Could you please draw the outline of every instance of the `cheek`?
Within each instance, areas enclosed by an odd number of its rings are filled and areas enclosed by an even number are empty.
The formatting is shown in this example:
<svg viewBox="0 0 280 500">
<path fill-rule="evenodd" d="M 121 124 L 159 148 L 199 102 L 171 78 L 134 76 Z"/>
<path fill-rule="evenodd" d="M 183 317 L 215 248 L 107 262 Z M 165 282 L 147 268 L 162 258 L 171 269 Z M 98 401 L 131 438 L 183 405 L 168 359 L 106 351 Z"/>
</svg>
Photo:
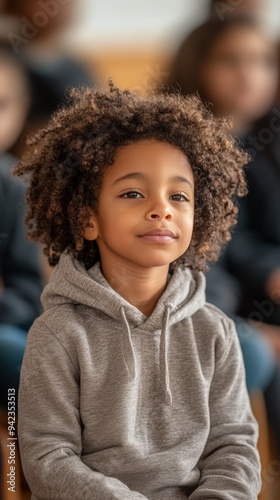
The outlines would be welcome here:
<svg viewBox="0 0 280 500">
<path fill-rule="evenodd" d="M 276 92 L 277 86 L 277 77 L 273 77 L 270 75 L 264 73 L 259 75 L 259 77 L 256 84 L 256 89 L 260 96 L 267 100 L 273 99 Z"/>
<path fill-rule="evenodd" d="M 4 114 L 1 114 L 0 119 L 0 143 L 8 143 L 16 136 L 18 125 L 17 123 L 12 116 Z M 9 145 L 10 144 L 8 144 L 3 147 L 8 149 Z"/>
<path fill-rule="evenodd" d="M 258 77 L 251 80 L 250 83 L 250 90 L 246 96 L 246 98 L 243 102 L 244 107 L 243 109 L 251 112 L 253 117 L 256 116 L 257 118 L 261 115 L 265 113 L 270 107 L 273 104 L 276 92 L 276 85 L 272 79 L 268 77 L 268 75 L 264 73 L 259 73 Z"/>
<path fill-rule="evenodd" d="M 0 141 L 4 141 L 9 143 L 11 141 L 16 141 L 23 127 L 24 123 L 23 117 L 15 110 L 9 110 L 9 112 L 0 114 Z M 9 144 L 5 147 L 9 147 L 13 144 Z"/>
<path fill-rule="evenodd" d="M 193 230 L 194 220 L 194 211 L 192 208 L 182 219 L 181 227 L 181 231 L 184 239 L 185 240 L 187 241 L 191 239 Z"/>
<path fill-rule="evenodd" d="M 5 128 L 14 129 L 18 129 L 20 124 L 21 125 L 24 121 L 25 117 L 25 112 L 21 109 L 20 105 L 19 105 L 13 104 L 15 105 L 10 105 L 6 107 L 1 111 L 0 112 L 0 123 L 2 128 L 7 127 Z"/>
<path fill-rule="evenodd" d="M 127 213 L 125 214 L 112 208 L 106 207 L 106 209 L 100 205 L 99 211 L 102 212 L 102 216 L 98 217 L 99 234 L 102 239 L 107 241 L 116 243 L 121 242 L 127 233 L 130 226 L 130 218 L 128 218 Z"/>
<path fill-rule="evenodd" d="M 235 85 L 235 80 L 234 76 L 231 72 L 221 68 L 217 67 L 205 72 L 202 79 L 204 92 L 207 98 L 211 102 L 217 106 L 221 102 L 227 101 L 230 96 L 232 87 Z"/>
</svg>

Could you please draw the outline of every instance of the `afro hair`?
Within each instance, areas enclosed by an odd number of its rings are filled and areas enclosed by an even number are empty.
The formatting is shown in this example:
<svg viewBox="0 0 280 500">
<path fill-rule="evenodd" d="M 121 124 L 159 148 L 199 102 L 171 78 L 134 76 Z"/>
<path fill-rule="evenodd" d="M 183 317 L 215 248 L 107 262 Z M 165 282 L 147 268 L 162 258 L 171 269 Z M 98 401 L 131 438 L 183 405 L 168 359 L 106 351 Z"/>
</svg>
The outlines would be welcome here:
<svg viewBox="0 0 280 500">
<path fill-rule="evenodd" d="M 187 265 L 196 270 L 204 270 L 208 261 L 217 261 L 222 245 L 229 240 L 232 226 L 236 223 L 237 197 L 245 195 L 246 191 L 243 169 L 250 157 L 240 148 L 228 130 L 229 123 L 225 120 L 215 117 L 196 95 L 167 94 L 154 91 L 147 96 L 131 90 L 120 90 L 110 81 L 105 89 L 84 88 L 72 89 L 69 94 L 70 102 L 53 115 L 46 128 L 35 134 L 28 142 L 31 149 L 26 157 L 14 170 L 14 174 L 26 178 L 29 184 L 27 191 L 28 212 L 26 218 L 28 236 L 42 243 L 50 265 L 56 265 L 62 252 L 69 251 L 88 268 L 100 259 L 96 242 L 84 240 L 83 231 L 90 218 L 89 206 L 97 212 L 99 194 L 105 169 L 113 164 L 118 149 L 143 139 L 153 139 L 173 145 L 185 154 L 192 167 L 195 183 L 195 211 L 192 241 L 188 249 L 172 266 Z"/>
</svg>

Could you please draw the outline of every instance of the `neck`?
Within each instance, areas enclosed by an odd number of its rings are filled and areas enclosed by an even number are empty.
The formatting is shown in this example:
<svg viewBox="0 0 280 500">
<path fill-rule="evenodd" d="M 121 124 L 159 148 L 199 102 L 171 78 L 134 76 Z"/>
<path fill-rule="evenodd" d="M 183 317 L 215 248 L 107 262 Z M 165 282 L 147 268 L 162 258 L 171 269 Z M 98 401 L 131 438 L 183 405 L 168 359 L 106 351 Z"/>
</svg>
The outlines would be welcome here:
<svg viewBox="0 0 280 500">
<path fill-rule="evenodd" d="M 130 303 L 138 309 L 149 318 L 155 308 L 158 300 L 162 294 L 166 287 L 169 266 L 164 266 L 152 268 L 137 267 L 133 266 L 123 265 L 119 262 L 101 262 L 101 269 L 104 276 L 112 288 Z"/>
</svg>

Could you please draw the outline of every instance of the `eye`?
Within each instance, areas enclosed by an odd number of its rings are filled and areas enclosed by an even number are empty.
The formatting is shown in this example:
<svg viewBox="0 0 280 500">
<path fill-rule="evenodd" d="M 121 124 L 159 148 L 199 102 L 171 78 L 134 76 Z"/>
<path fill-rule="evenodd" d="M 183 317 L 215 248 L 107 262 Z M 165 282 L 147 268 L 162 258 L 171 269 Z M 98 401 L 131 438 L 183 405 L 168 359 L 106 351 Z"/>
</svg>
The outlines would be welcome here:
<svg viewBox="0 0 280 500">
<path fill-rule="evenodd" d="M 189 198 L 183 193 L 176 193 L 170 196 L 170 198 L 171 200 L 181 202 L 189 202 Z"/>
<path fill-rule="evenodd" d="M 121 195 L 122 198 L 136 199 L 142 197 L 142 194 L 136 191 L 131 191 L 127 192 Z"/>
</svg>

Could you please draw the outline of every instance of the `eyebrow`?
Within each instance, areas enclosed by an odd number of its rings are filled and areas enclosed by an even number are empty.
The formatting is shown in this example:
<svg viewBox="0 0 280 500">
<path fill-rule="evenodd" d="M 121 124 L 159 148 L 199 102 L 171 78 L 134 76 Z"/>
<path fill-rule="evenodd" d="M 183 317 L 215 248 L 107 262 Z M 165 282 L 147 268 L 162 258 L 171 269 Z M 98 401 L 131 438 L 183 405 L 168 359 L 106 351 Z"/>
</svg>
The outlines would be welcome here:
<svg viewBox="0 0 280 500">
<path fill-rule="evenodd" d="M 129 179 L 138 179 L 136 178 L 144 179 L 147 177 L 146 176 L 140 172 L 133 172 L 120 177 L 113 182 L 113 186 L 121 181 Z M 178 175 L 170 178 L 171 181 L 177 182 L 181 182 L 189 184 L 191 188 L 193 188 L 192 184 L 190 181 L 190 180 L 183 176 L 179 175 Z"/>
</svg>

